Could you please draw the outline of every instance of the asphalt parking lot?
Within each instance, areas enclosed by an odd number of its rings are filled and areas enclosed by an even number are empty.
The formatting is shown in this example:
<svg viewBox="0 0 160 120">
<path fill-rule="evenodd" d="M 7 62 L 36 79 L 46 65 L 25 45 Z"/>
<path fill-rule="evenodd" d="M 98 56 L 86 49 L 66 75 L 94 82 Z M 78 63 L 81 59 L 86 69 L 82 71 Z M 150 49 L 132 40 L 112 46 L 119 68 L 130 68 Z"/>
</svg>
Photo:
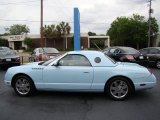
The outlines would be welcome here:
<svg viewBox="0 0 160 120">
<path fill-rule="evenodd" d="M 35 96 L 23 98 L 16 95 L 12 88 L 5 86 L 3 82 L 4 75 L 6 71 L 0 70 L 0 120 L 160 120 L 160 70 L 156 69 L 153 69 L 153 73 L 154 73 L 158 80 L 157 86 L 154 88 L 149 90 L 138 92 L 133 95 L 128 99 L 124 101 L 119 102 L 110 100 L 109 98 L 102 93 L 78 93 L 46 92 L 38 92 Z"/>
</svg>

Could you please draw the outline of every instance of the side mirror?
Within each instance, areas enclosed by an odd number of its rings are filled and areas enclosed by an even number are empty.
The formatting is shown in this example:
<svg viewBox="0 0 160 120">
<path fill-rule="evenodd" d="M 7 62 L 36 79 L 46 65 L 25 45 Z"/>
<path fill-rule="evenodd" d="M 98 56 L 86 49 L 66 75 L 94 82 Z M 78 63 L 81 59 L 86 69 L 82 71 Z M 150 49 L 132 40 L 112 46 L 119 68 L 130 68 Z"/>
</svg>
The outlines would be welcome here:
<svg viewBox="0 0 160 120">
<path fill-rule="evenodd" d="M 52 65 L 57 67 L 58 65 L 59 67 L 59 62 L 57 62 Z"/>
</svg>

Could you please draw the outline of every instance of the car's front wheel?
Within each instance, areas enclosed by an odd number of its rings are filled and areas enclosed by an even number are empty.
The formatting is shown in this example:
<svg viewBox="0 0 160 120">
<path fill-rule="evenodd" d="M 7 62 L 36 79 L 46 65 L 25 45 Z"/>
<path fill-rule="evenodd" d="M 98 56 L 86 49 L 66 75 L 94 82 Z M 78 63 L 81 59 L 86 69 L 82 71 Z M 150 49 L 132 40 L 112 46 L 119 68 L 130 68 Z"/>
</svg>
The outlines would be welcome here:
<svg viewBox="0 0 160 120">
<path fill-rule="evenodd" d="M 28 96 L 34 93 L 35 92 L 35 88 L 34 84 L 31 79 L 27 76 L 23 75 L 19 75 L 21 76 L 17 76 L 14 80 L 13 86 L 16 93 L 20 96 Z"/>
<path fill-rule="evenodd" d="M 118 100 L 123 100 L 127 98 L 131 92 L 132 88 L 129 82 L 126 78 L 120 77 L 116 77 L 118 78 L 113 78 L 113 79 L 109 81 L 106 87 L 106 91 L 108 95 L 109 95 L 111 99 Z"/>
</svg>

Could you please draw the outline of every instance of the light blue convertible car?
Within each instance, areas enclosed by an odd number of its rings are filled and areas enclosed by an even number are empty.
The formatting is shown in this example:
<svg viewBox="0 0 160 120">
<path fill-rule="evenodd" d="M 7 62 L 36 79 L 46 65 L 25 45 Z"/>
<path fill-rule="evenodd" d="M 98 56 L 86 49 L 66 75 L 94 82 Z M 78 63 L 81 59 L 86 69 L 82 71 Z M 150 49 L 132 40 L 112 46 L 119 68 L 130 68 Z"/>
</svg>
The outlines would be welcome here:
<svg viewBox="0 0 160 120">
<path fill-rule="evenodd" d="M 123 100 L 129 96 L 134 91 L 152 88 L 156 85 L 156 81 L 157 81 L 155 77 L 150 70 L 144 67 L 134 63 L 130 63 L 116 62 L 101 52 L 95 51 L 72 51 L 62 55 L 45 62 L 36 62 L 30 63 L 16 67 L 9 68 L 6 72 L 4 80 L 6 85 L 12 86 L 17 94 L 21 96 L 28 96 L 32 94 L 37 90 L 65 91 L 71 91 L 84 92 L 82 91 L 91 92 L 104 92 L 109 95 L 112 99 L 117 100 Z"/>
</svg>

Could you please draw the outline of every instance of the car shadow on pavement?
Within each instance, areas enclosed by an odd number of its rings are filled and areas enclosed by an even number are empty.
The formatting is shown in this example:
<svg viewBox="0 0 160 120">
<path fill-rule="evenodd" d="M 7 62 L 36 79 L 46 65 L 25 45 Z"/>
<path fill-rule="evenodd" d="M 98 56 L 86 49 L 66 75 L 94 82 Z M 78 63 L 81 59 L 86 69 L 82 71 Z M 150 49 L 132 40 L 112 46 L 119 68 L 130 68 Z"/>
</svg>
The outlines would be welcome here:
<svg viewBox="0 0 160 120">
<path fill-rule="evenodd" d="M 95 101 L 99 100 L 104 101 L 114 101 L 110 99 L 109 96 L 108 96 L 103 93 L 99 93 L 83 92 L 61 92 L 45 91 L 37 91 L 36 94 L 33 95 L 28 97 L 21 97 L 17 95 L 13 90 L 13 92 L 9 91 L 11 92 L 10 94 L 12 98 L 14 97 L 18 99 L 31 99 L 29 100 L 33 99 L 34 101 L 34 99 L 39 101 L 40 100 L 48 100 L 50 101 L 54 100 L 59 101 L 64 100 L 68 101 L 69 100 L 73 101 L 74 100 L 85 100 L 83 101 L 87 100 L 94 101 L 95 99 Z M 125 100 L 123 101 L 144 101 L 152 99 L 152 94 L 153 96 L 152 92 L 146 91 L 139 91 L 131 95 Z"/>
</svg>

